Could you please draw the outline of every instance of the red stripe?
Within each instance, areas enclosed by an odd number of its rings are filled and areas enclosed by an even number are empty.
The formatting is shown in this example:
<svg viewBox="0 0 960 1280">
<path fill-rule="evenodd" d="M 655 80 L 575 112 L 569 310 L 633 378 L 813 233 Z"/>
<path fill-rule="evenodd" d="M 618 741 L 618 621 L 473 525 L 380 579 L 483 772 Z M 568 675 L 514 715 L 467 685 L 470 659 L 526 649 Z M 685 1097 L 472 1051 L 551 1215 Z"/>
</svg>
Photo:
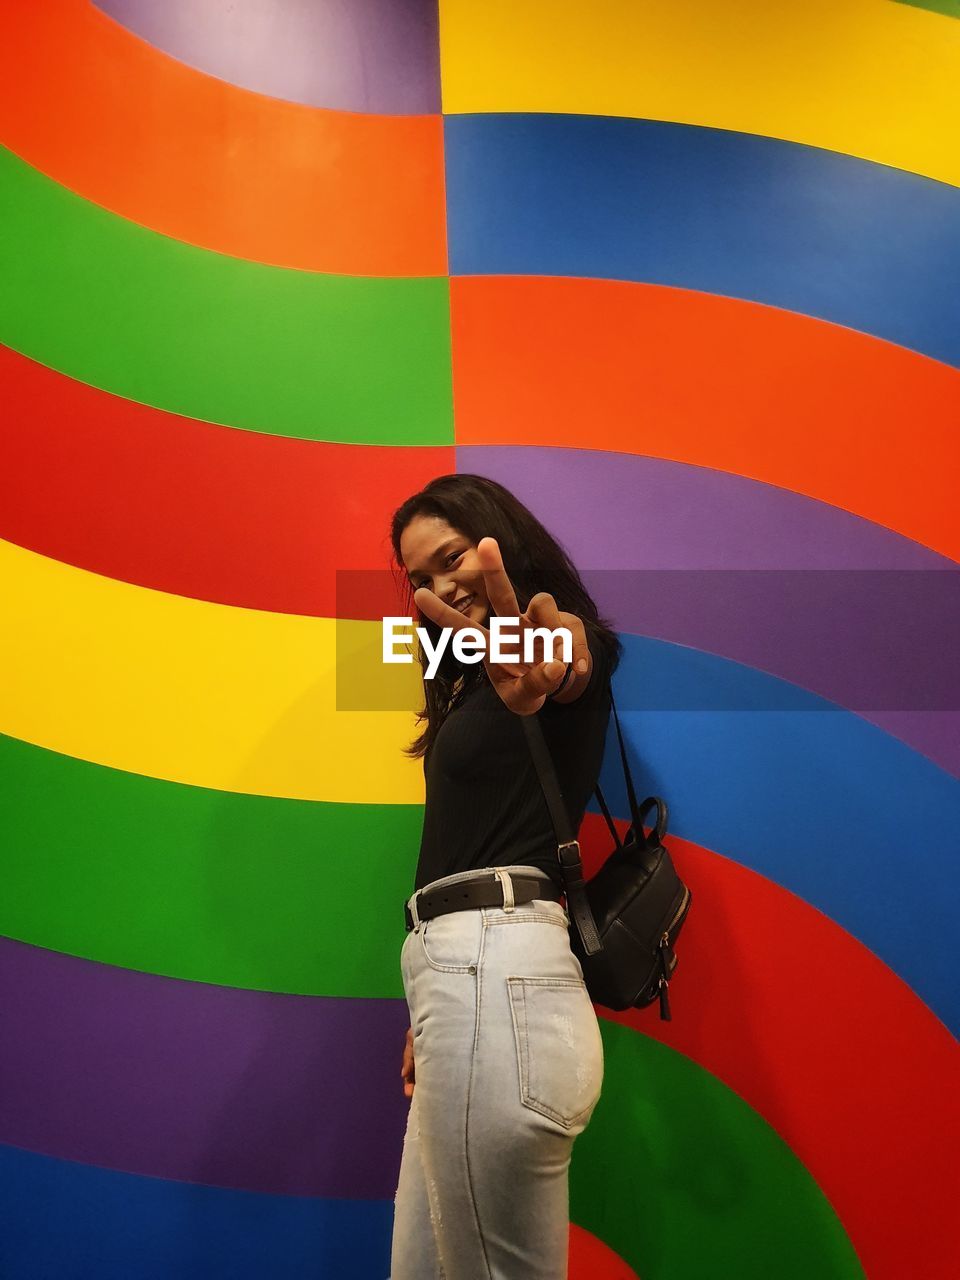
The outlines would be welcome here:
<svg viewBox="0 0 960 1280">
<path fill-rule="evenodd" d="M 384 568 L 389 556 L 389 518 L 397 506 L 434 476 L 454 471 L 454 446 L 406 448 L 325 443 L 239 430 L 185 418 L 114 396 L 54 372 L 0 345 L 0 381 L 5 391 L 5 427 L 0 433 L 0 536 L 41 553 L 110 577 L 185 596 L 280 612 L 366 618 L 397 611 L 393 575 Z M 366 569 L 360 578 L 342 577 L 337 597 L 337 570 Z"/>
<path fill-rule="evenodd" d="M 587 1229 L 571 1223 L 569 1241 L 569 1280 L 638 1280 L 638 1273 L 612 1249 Z"/>
</svg>

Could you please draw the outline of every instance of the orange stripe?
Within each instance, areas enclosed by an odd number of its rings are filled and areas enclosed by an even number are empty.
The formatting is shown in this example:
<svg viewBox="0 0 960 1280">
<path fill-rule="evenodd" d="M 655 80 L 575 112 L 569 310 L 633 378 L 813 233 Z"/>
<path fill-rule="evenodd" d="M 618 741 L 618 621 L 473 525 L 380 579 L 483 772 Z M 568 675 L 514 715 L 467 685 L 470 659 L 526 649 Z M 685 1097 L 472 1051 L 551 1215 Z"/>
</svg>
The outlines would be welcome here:
<svg viewBox="0 0 960 1280">
<path fill-rule="evenodd" d="M 319 110 L 245 91 L 186 67 L 144 43 L 83 0 L 22 1 L 6 8 L 0 54 L 0 138 L 25 160 L 78 193 L 123 216 L 178 239 L 227 254 L 282 266 L 339 273 L 379 275 L 442 275 L 446 270 L 441 121 L 439 116 L 378 116 Z"/>
<path fill-rule="evenodd" d="M 956 477 L 960 463 L 960 371 L 895 345 L 840 326 L 759 304 L 652 285 L 564 278 L 468 277 L 451 279 L 456 444 L 568 446 L 628 452 L 694 464 L 748 477 L 824 501 L 898 532 L 950 557 L 960 560 L 960 521 L 957 517 Z"/>
</svg>

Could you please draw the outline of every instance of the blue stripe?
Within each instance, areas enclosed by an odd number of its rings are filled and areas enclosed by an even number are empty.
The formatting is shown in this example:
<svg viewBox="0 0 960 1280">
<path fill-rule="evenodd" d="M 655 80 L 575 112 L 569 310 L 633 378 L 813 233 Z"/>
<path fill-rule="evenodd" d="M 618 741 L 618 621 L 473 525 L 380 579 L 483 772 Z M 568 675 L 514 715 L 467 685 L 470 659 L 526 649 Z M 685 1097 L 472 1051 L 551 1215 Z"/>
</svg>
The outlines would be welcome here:
<svg viewBox="0 0 960 1280">
<path fill-rule="evenodd" d="M 960 1030 L 960 988 L 956 981 L 956 920 L 960 911 L 960 860 L 956 856 L 960 814 L 960 782 L 899 741 L 856 715 L 792 687 L 793 710 L 763 710 L 764 706 L 786 707 L 784 683 L 763 673 L 708 654 L 641 637 L 622 635 L 625 653 L 612 685 L 622 726 L 631 743 L 630 765 L 638 795 L 661 794 L 669 805 L 669 831 L 750 867 L 814 905 L 869 947 L 954 1031 Z M 611 719 L 600 785 L 615 815 L 626 816 L 627 807 L 615 731 Z M 720 706 L 725 699 L 755 711 L 662 711 L 638 709 L 650 704 L 650 689 L 682 690 L 686 706 Z M 837 974 L 839 998 L 855 999 L 855 993 L 843 993 L 843 974 Z"/>
<path fill-rule="evenodd" d="M 389 1276 L 393 1202 L 271 1196 L 112 1171 L 0 1145 L 0 1274 L 7 1280 L 241 1280 L 302 1280 L 306 1277 L 335 1277 L 339 1280 L 364 1280 Z"/>
<path fill-rule="evenodd" d="M 708 128 L 632 119 L 567 115 L 482 114 L 445 117 L 446 176 L 451 272 L 458 275 L 532 274 L 621 279 L 681 287 L 765 303 L 852 327 L 953 364 L 960 364 L 960 192 L 949 185 L 878 164 L 795 143 Z"/>
</svg>

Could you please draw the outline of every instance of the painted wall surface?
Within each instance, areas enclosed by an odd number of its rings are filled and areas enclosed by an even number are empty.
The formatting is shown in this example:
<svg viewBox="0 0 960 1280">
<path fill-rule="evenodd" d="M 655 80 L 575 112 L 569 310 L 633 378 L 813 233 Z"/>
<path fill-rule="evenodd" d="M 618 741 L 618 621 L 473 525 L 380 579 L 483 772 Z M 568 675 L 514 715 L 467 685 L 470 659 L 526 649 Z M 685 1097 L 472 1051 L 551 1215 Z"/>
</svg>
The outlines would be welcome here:
<svg viewBox="0 0 960 1280">
<path fill-rule="evenodd" d="M 407 1014 L 397 962 L 422 821 L 422 766 L 400 754 L 413 732 L 411 710 L 337 710 L 336 641 L 371 645 L 391 601 L 375 591 L 340 613 L 336 571 L 386 566 L 390 512 L 435 474 L 476 471 L 505 482 L 561 538 L 626 645 L 614 686 L 638 787 L 670 802 L 670 847 L 696 901 L 679 948 L 673 1019 L 603 1012 L 605 1092 L 571 1165 L 571 1280 L 947 1280 L 957 1274 L 960 779 L 960 7 L 951 0 L 591 0 L 289 0 L 4 0 L 0 69 L 0 1273 L 7 1280 L 384 1279 L 406 1111 L 399 1072 Z M 589 874 L 609 852 L 609 833 L 591 809 L 581 831 Z M 613 735 L 600 782 L 627 815 Z"/>
</svg>

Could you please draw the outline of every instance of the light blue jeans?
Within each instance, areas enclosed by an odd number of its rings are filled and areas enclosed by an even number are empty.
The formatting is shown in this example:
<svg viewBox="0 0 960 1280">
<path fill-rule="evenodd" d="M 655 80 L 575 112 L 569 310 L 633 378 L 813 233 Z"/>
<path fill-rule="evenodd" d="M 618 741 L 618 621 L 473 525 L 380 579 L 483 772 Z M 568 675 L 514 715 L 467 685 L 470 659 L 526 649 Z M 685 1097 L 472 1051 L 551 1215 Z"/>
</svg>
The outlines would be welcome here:
<svg viewBox="0 0 960 1280">
<path fill-rule="evenodd" d="M 569 1168 L 574 1140 L 586 1127 L 600 1096 L 605 1062 L 598 1020 L 568 935 L 569 918 L 562 904 L 543 897 L 514 905 L 511 872 L 550 881 L 541 869 L 519 865 L 496 869 L 504 886 L 504 907 L 467 908 L 422 921 L 403 941 L 400 963 L 414 1037 L 415 1087 L 410 1105 L 395 1203 L 390 1280 L 567 1280 L 569 1223 Z M 490 870 L 463 872 L 434 881 L 421 891 L 492 874 Z"/>
</svg>

